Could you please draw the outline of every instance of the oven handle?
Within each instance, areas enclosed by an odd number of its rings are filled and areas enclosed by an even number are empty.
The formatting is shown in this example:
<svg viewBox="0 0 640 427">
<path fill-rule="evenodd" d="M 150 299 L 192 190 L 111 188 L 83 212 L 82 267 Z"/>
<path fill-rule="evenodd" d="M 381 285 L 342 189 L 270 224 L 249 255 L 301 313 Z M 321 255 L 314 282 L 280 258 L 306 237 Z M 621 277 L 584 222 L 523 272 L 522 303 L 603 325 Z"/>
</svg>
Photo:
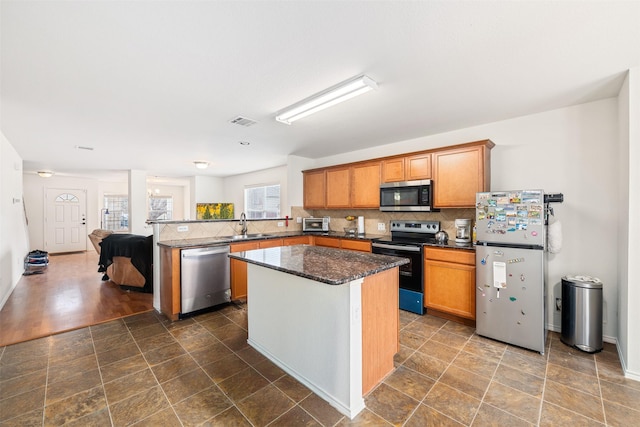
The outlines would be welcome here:
<svg viewBox="0 0 640 427">
<path fill-rule="evenodd" d="M 390 245 L 379 243 L 372 243 L 372 247 L 380 248 L 385 249 L 389 249 L 398 251 L 415 252 L 420 252 L 421 248 L 420 247 L 412 246 L 400 246 Z"/>
</svg>

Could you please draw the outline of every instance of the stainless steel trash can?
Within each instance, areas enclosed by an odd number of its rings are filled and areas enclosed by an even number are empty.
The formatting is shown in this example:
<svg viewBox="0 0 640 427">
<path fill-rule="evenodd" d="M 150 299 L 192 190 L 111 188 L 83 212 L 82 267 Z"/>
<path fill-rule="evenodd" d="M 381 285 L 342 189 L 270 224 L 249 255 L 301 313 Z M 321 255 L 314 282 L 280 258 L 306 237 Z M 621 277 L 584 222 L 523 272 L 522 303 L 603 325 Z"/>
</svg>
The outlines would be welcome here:
<svg viewBox="0 0 640 427">
<path fill-rule="evenodd" d="M 599 279 L 588 276 L 566 276 L 562 278 L 561 341 L 568 345 L 590 353 L 601 351 L 603 347 L 602 328 L 602 295 L 603 291 L 602 283 Z"/>
</svg>

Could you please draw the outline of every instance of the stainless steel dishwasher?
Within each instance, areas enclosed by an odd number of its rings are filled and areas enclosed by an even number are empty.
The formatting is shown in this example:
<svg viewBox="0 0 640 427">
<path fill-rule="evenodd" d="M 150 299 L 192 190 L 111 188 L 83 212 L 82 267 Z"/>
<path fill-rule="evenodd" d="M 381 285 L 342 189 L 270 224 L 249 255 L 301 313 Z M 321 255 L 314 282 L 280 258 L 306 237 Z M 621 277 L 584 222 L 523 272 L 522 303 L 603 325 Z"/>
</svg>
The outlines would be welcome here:
<svg viewBox="0 0 640 427">
<path fill-rule="evenodd" d="M 230 301 L 230 262 L 228 256 L 230 246 L 221 246 L 207 247 L 181 250 L 181 315 L 183 315 Z"/>
</svg>

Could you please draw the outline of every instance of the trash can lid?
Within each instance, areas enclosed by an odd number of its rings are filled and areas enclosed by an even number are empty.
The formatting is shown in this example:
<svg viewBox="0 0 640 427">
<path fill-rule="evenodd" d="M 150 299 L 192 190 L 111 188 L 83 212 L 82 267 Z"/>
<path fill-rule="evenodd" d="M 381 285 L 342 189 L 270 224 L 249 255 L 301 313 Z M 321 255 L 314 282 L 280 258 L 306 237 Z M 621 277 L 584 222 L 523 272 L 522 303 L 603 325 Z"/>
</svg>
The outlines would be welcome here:
<svg viewBox="0 0 640 427">
<path fill-rule="evenodd" d="M 570 282 L 576 286 L 586 288 L 602 288 L 602 282 L 599 278 L 585 275 L 576 275 L 574 276 L 565 276 L 561 279 L 564 281 Z"/>
</svg>

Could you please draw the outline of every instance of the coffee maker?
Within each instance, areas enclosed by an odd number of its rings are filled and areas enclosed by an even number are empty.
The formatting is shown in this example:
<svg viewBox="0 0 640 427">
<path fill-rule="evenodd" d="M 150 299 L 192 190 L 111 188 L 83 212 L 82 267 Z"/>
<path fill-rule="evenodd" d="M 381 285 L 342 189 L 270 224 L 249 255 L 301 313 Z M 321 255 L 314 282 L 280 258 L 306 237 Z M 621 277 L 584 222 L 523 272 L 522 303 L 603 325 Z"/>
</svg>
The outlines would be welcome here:
<svg viewBox="0 0 640 427">
<path fill-rule="evenodd" d="M 471 219 L 456 219 L 455 222 L 456 235 L 455 242 L 461 244 L 467 244 L 471 243 Z"/>
</svg>

